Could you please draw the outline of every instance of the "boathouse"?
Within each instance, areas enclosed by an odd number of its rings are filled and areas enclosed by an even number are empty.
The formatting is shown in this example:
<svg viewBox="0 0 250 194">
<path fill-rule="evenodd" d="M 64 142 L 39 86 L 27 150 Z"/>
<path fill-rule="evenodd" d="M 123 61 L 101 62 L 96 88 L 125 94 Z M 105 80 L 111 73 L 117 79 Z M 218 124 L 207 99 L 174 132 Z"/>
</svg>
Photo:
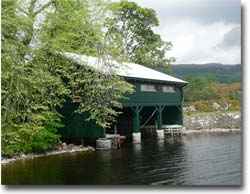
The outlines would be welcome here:
<svg viewBox="0 0 250 194">
<path fill-rule="evenodd" d="M 140 141 L 141 136 L 141 132 L 149 127 L 155 127 L 155 129 L 160 130 L 164 129 L 164 127 L 171 125 L 177 125 L 181 126 L 183 123 L 183 113 L 182 109 L 183 101 L 183 88 L 187 83 L 187 82 L 169 75 L 138 64 L 130 63 L 119 63 L 115 61 L 112 61 L 113 65 L 112 66 L 114 73 L 124 78 L 129 83 L 134 85 L 135 90 L 133 94 L 129 95 L 127 99 L 122 102 L 123 106 L 122 112 L 119 116 L 116 125 L 109 129 L 103 129 L 102 127 L 98 126 L 92 121 L 88 122 L 84 119 L 88 116 L 86 114 L 73 112 L 77 107 L 77 105 L 71 102 L 65 103 L 62 113 L 65 119 L 64 120 L 65 126 L 61 131 L 63 137 L 77 139 L 84 138 L 91 139 L 96 139 L 101 137 L 105 137 L 106 133 L 117 133 L 129 137 L 133 137 L 136 141 Z M 63 55 L 77 64 L 84 65 L 95 71 L 103 71 L 110 67 L 106 67 L 104 63 L 98 58 L 75 54 L 76 53 L 64 53 Z"/>
</svg>

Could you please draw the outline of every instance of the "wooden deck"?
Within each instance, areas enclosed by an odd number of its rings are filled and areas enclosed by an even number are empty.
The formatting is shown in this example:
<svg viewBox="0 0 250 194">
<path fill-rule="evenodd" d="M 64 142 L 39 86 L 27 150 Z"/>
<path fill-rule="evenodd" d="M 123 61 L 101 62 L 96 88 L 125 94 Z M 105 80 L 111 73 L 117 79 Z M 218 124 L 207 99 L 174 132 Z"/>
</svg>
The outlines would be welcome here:
<svg viewBox="0 0 250 194">
<path fill-rule="evenodd" d="M 184 128 L 182 125 L 163 125 L 162 128 L 163 128 L 166 135 L 177 136 L 181 136 Z"/>
<path fill-rule="evenodd" d="M 165 136 L 166 135 L 177 136 L 181 136 L 183 133 L 184 127 L 181 125 L 162 125 L 162 129 L 164 129 Z M 157 131 L 156 126 L 152 125 L 148 125 L 150 126 L 146 126 L 145 125 L 144 130 L 146 130 L 151 133 L 155 133 L 154 132 L 156 129 Z"/>
</svg>

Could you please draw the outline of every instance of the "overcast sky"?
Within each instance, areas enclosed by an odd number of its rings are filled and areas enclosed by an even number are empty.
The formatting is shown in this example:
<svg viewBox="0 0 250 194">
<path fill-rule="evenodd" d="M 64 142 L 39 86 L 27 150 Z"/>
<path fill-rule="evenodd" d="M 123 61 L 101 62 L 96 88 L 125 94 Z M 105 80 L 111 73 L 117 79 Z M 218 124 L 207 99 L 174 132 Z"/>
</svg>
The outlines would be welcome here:
<svg viewBox="0 0 250 194">
<path fill-rule="evenodd" d="M 170 41 L 173 43 L 173 47 L 168 56 L 172 56 L 176 58 L 176 64 L 191 63 L 196 63 L 200 64 L 204 63 L 217 62 L 227 64 L 232 64 L 241 63 L 240 26 L 241 19 L 240 18 L 240 0 L 132 0 L 141 6 L 146 7 L 153 8 L 156 12 L 160 21 L 160 26 L 155 31 L 160 34 L 164 40 Z"/>
</svg>

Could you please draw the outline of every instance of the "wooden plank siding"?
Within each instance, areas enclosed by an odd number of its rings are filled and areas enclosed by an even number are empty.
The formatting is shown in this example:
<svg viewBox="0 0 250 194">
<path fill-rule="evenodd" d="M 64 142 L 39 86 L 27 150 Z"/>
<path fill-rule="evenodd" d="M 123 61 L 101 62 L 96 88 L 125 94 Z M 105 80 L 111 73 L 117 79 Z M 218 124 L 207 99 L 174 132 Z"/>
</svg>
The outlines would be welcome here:
<svg viewBox="0 0 250 194">
<path fill-rule="evenodd" d="M 182 87 L 177 85 L 172 84 L 148 82 L 142 81 L 128 81 L 135 86 L 135 92 L 127 97 L 129 98 L 127 99 L 122 101 L 123 105 L 123 106 L 128 107 L 136 105 L 150 106 L 157 105 L 167 105 L 178 106 L 182 105 L 183 96 L 182 93 Z M 176 87 L 174 88 L 177 90 L 173 93 L 161 92 L 162 91 L 153 92 L 149 92 L 141 91 L 140 86 L 145 83 L 157 85 L 155 86 L 163 86 L 163 85 Z"/>
<path fill-rule="evenodd" d="M 175 84 L 147 81 L 149 80 L 126 80 L 135 86 L 135 90 L 133 94 L 127 96 L 127 99 L 122 101 L 123 107 L 123 112 L 118 118 L 117 128 L 119 133 L 127 136 L 133 132 L 140 130 L 141 124 L 143 124 L 152 113 L 156 107 L 160 105 L 165 107 L 162 113 L 162 125 L 169 124 L 182 124 L 182 103 L 183 97 L 182 90 L 182 86 Z M 71 139 L 88 138 L 93 139 L 105 136 L 104 131 L 105 131 L 101 126 L 96 125 L 94 121 L 85 121 L 88 115 L 85 113 L 76 113 L 75 111 L 77 108 L 77 103 L 73 103 L 67 100 L 61 112 L 64 117 L 64 121 L 65 127 L 62 129 L 60 131 L 63 137 Z M 149 92 L 141 91 L 141 84 L 152 84 L 160 86 L 164 85 L 173 86 L 177 89 L 174 93 L 161 92 L 163 91 Z M 139 121 L 136 121 L 135 113 L 133 109 L 139 106 L 142 108 L 138 116 Z M 149 125 L 155 125 L 157 117 L 155 115 L 152 121 L 150 121 Z M 113 131 L 112 129 L 108 129 L 108 131 Z"/>
<path fill-rule="evenodd" d="M 114 73 L 122 77 L 126 81 L 134 85 L 135 89 L 134 93 L 127 96 L 127 99 L 120 100 L 123 105 L 122 114 L 118 117 L 116 125 L 119 134 L 120 133 L 126 135 L 132 134 L 132 132 L 139 132 L 147 121 L 149 125 L 157 125 L 157 128 L 161 128 L 164 124 L 182 124 L 183 85 L 184 87 L 187 83 L 187 82 L 169 75 L 141 65 L 132 63 L 119 63 L 115 61 L 111 61 L 114 64 L 113 69 Z M 94 120 L 86 121 L 89 113 L 78 113 L 74 111 L 77 109 L 79 98 L 74 98 L 75 103 L 68 99 L 61 110 L 61 114 L 63 115 L 65 127 L 59 130 L 63 137 L 71 139 L 78 138 L 97 138 L 104 137 L 107 130 L 110 131 L 110 129 L 104 129 L 96 124 Z M 95 57 L 83 55 L 79 55 L 75 53 L 63 53 L 62 55 L 78 64 L 87 66 L 92 71 L 97 71 L 101 73 L 106 73 L 107 68 L 106 63 L 100 63 L 101 60 Z M 144 91 L 140 90 L 142 84 L 155 87 L 156 91 L 150 90 L 150 88 L 144 87 Z M 147 119 L 155 112 L 156 113 L 152 118 L 152 120 Z M 171 87 L 175 87 L 175 91 L 171 91 Z"/>
</svg>

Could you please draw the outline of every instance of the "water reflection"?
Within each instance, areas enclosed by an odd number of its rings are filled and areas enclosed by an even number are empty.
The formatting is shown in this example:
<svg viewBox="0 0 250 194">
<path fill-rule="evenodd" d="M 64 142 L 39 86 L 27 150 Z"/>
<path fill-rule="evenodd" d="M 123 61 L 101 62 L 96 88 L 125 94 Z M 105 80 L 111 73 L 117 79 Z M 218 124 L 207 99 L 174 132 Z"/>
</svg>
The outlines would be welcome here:
<svg viewBox="0 0 250 194">
<path fill-rule="evenodd" d="M 133 144 L 133 153 L 136 154 L 140 154 L 141 152 L 142 144 Z"/>
<path fill-rule="evenodd" d="M 98 150 L 96 151 L 97 153 L 98 160 L 102 160 L 107 162 L 111 161 L 112 157 L 112 150 Z"/>
<path fill-rule="evenodd" d="M 19 161 L 2 167 L 2 184 L 100 184 L 124 184 L 179 185 L 238 185 L 241 181 L 241 141 L 240 134 L 229 134 L 227 135 L 200 135 L 177 137 L 171 137 L 161 140 L 156 138 L 144 139 L 141 144 L 128 144 L 118 150 L 104 151 L 98 151 L 90 153 L 73 153 L 56 156 L 37 158 L 30 160 Z"/>
<path fill-rule="evenodd" d="M 158 148 L 158 151 L 160 151 L 164 149 L 165 145 L 165 139 L 157 139 L 156 143 Z"/>
</svg>

